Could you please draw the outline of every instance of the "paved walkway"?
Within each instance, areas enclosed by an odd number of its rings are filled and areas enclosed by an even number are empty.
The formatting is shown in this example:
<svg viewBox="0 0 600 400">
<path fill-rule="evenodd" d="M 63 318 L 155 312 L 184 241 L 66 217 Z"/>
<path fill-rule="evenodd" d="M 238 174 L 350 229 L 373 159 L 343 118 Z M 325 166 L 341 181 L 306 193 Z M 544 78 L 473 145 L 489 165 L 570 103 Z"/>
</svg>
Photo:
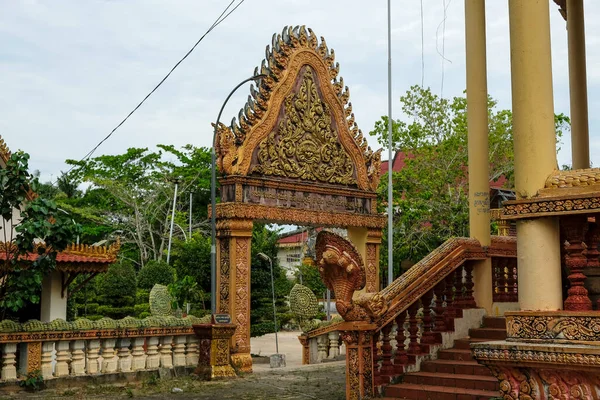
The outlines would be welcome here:
<svg viewBox="0 0 600 400">
<path fill-rule="evenodd" d="M 286 368 L 302 367 L 302 347 L 298 339 L 301 332 L 279 332 L 277 335 L 279 351 L 280 354 L 285 354 L 286 358 Z M 252 355 L 269 356 L 276 353 L 276 349 L 275 334 L 273 333 L 259 337 L 251 338 L 251 351 Z M 270 369 L 270 365 L 267 363 L 256 363 L 252 366 L 256 372 L 266 369 Z"/>
</svg>

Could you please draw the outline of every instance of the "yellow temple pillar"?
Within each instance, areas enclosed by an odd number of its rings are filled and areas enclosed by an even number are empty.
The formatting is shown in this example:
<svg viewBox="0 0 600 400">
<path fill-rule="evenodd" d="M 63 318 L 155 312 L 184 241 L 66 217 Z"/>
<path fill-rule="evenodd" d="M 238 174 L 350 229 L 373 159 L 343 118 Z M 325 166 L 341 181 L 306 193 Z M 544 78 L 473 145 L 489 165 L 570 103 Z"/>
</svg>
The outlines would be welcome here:
<svg viewBox="0 0 600 400">
<path fill-rule="evenodd" d="M 489 190 L 489 169 L 488 128 L 486 50 L 485 4 L 482 0 L 465 0 L 466 48 L 466 71 L 468 139 L 469 216 L 470 236 L 479 240 L 482 245 L 487 246 L 491 244 L 490 229 Z M 478 306 L 485 308 L 491 315 L 493 294 L 491 258 L 474 263 L 473 271 L 474 289 L 474 297 Z"/>
<path fill-rule="evenodd" d="M 590 168 L 588 112 L 586 58 L 585 39 L 584 12 L 583 0 L 566 0 L 568 43 L 569 76 L 570 98 L 571 130 L 572 162 L 573 169 L 581 169 Z"/>
<path fill-rule="evenodd" d="M 549 0 L 509 0 L 513 125 L 515 164 L 515 186 L 518 199 L 534 197 L 540 189 L 544 187 L 546 178 L 557 168 L 553 98 L 549 10 Z M 557 310 L 562 308 L 560 247 L 558 219 L 550 217 L 517 222 L 518 277 L 520 306 L 522 310 Z"/>
</svg>

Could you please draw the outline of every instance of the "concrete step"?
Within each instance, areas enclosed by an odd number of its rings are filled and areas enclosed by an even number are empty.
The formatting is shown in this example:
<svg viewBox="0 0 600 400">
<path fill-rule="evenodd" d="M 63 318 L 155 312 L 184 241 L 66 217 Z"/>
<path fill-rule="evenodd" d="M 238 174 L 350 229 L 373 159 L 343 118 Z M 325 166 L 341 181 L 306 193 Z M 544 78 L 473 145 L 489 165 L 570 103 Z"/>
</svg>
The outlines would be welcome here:
<svg viewBox="0 0 600 400">
<path fill-rule="evenodd" d="M 440 350 L 438 353 L 438 359 L 453 360 L 465 361 L 469 361 L 473 360 L 472 354 L 471 350 L 465 349 L 450 348 L 452 349 Z"/>
<path fill-rule="evenodd" d="M 469 330 L 469 334 L 470 338 L 477 339 L 485 339 L 489 341 L 498 340 L 502 340 L 506 339 L 506 329 L 500 328 L 475 328 Z"/>
<path fill-rule="evenodd" d="M 491 373 L 487 367 L 481 365 L 474 361 L 443 360 L 430 360 L 432 361 L 427 361 L 421 364 L 421 371 L 424 372 L 458 374 L 470 375 L 491 376 Z"/>
<path fill-rule="evenodd" d="M 470 338 L 466 338 L 458 339 L 454 341 L 454 347 L 455 349 L 459 349 L 470 350 L 470 343 L 475 342 L 483 342 L 490 341 L 487 339 L 478 339 Z"/>
<path fill-rule="evenodd" d="M 403 383 L 407 383 L 425 385 L 431 385 L 460 388 L 496 391 L 500 390 L 498 381 L 495 377 L 491 376 L 457 374 L 421 372 L 416 372 L 405 376 Z"/>
<path fill-rule="evenodd" d="M 489 317 L 487 316 L 483 318 L 483 327 L 486 328 L 491 328 L 506 329 L 506 318 L 502 317 Z"/>
<path fill-rule="evenodd" d="M 386 388 L 385 394 L 388 398 L 399 399 L 439 400 L 488 400 L 499 396 L 499 391 L 495 391 L 449 387 L 430 385 L 402 383 L 395 385 L 391 385 Z"/>
</svg>

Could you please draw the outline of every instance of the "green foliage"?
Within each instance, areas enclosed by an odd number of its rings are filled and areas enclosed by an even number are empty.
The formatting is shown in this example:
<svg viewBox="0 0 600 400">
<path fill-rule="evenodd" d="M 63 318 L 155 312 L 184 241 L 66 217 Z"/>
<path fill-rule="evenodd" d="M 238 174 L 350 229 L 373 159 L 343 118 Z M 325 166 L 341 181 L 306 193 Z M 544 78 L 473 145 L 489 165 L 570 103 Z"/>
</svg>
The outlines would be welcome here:
<svg viewBox="0 0 600 400">
<path fill-rule="evenodd" d="M 207 149 L 188 145 L 178 149 L 171 145 L 158 145 L 158 151 L 150 151 L 146 148 L 130 148 L 124 154 L 99 156 L 86 161 L 67 160 L 68 163 L 76 167 L 77 174 L 74 178 L 93 184 L 78 203 L 82 203 L 89 197 L 87 203 L 91 208 L 87 215 L 99 216 L 112 231 L 119 230 L 125 243 L 133 246 L 136 259 L 143 265 L 150 260 L 162 260 L 166 250 L 170 223 L 170 212 L 174 190 L 173 180 L 177 178 L 179 182 L 179 192 L 184 193 L 210 188 L 210 155 Z M 177 201 L 175 239 L 182 238 L 187 231 L 189 203 L 187 196 Z M 200 191 L 193 196 L 194 222 L 206 219 L 206 206 L 209 202 L 208 191 Z"/>
<path fill-rule="evenodd" d="M 468 187 L 467 168 L 468 162 L 467 137 L 466 100 L 463 96 L 450 99 L 440 98 L 428 89 L 414 86 L 400 99 L 402 111 L 411 122 L 393 121 L 392 137 L 394 149 L 405 153 L 405 168 L 393 174 L 394 222 L 394 272 L 396 276 L 400 273 L 400 264 L 402 260 L 418 261 L 450 237 L 468 236 Z M 489 127 L 489 148 L 490 182 L 503 177 L 507 179 L 506 187 L 513 187 L 514 156 L 513 152 L 512 113 L 508 110 L 498 110 L 496 101 L 490 97 L 488 103 Z M 387 146 L 388 131 L 386 118 L 382 117 L 370 134 L 377 137 L 378 142 Z M 384 174 L 378 191 L 380 211 L 387 207 L 387 178 Z M 557 142 L 568 127 L 569 119 L 561 114 L 556 116 Z M 387 265 L 387 241 L 383 241 L 381 252 L 381 265 Z"/>
<path fill-rule="evenodd" d="M 37 391 L 43 389 L 45 385 L 44 380 L 42 374 L 40 370 L 36 370 L 28 373 L 24 378 L 19 381 L 19 385 L 29 391 Z"/>
<path fill-rule="evenodd" d="M 168 291 L 172 299 L 172 307 L 175 309 L 182 309 L 186 304 L 191 302 L 199 298 L 199 292 L 197 283 L 192 276 L 186 276 L 173 283 L 168 286 Z"/>
<path fill-rule="evenodd" d="M 273 274 L 275 282 L 275 295 L 278 320 L 289 310 L 285 300 L 291 289 L 292 283 L 286 278 L 284 270 L 279 266 L 277 256 L 277 248 L 278 232 L 273 230 L 268 229 L 265 225 L 258 224 L 254 224 L 252 240 L 251 259 L 251 285 L 252 289 L 251 298 L 251 335 L 255 335 L 267 333 L 274 331 L 273 317 L 273 307 L 271 283 L 271 275 L 269 263 L 260 259 L 257 254 L 262 252 L 271 258 L 273 265 Z M 257 328 L 253 328 L 256 324 Z"/>
<path fill-rule="evenodd" d="M 175 280 L 175 269 L 167 264 L 166 262 L 158 261 L 150 261 L 138 272 L 137 282 L 138 288 L 150 290 L 155 284 L 167 285 L 172 284 Z"/>
<path fill-rule="evenodd" d="M 97 286 L 99 297 L 105 305 L 109 305 L 115 307 L 133 306 L 136 293 L 136 279 L 135 270 L 132 264 L 126 261 L 121 261 L 111 265 L 106 273 L 98 277 L 97 282 Z M 101 313 L 99 308 L 98 312 Z"/>
<path fill-rule="evenodd" d="M 210 293 L 210 235 L 202 235 L 198 233 L 194 233 L 191 239 L 186 241 L 179 240 L 174 242 L 172 251 L 173 265 L 176 270 L 178 276 L 192 276 L 204 292 Z"/>
<path fill-rule="evenodd" d="M 127 306 L 115 307 L 108 305 L 98 306 L 97 312 L 102 315 L 114 319 L 119 319 L 138 314 L 136 311 L 135 306 Z"/>
<path fill-rule="evenodd" d="M 299 283 L 311 289 L 314 294 L 317 298 L 321 298 L 327 289 L 321 278 L 317 267 L 311 265 L 303 264 L 298 266 L 298 270 L 296 273 L 296 282 Z"/>
<path fill-rule="evenodd" d="M 27 200 L 28 193 L 37 189 L 38 183 L 34 176 L 28 172 L 28 155 L 22 152 L 15 152 L 8 161 L 5 168 L 0 169 L 0 215 L 2 219 L 2 241 L 14 244 L 13 248 L 6 248 L 0 279 L 3 283 L 0 289 L 0 307 L 3 317 L 11 312 L 16 314 L 30 304 L 37 304 L 40 300 L 41 279 L 55 268 L 57 253 L 65 248 L 79 233 L 80 227 L 67 218 L 65 214 L 59 210 L 55 202 L 38 196 L 33 200 Z M 13 213 L 17 214 L 20 209 L 21 220 L 13 218 Z M 36 255 L 33 259 L 26 256 L 32 253 Z M 37 241 L 41 241 L 36 247 Z"/>
</svg>

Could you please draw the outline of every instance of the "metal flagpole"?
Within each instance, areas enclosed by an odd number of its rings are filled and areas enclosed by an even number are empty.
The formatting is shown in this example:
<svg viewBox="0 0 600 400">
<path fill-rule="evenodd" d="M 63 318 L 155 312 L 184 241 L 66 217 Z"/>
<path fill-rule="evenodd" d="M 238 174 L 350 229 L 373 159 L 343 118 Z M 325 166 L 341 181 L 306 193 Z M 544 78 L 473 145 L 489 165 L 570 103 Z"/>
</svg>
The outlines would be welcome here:
<svg viewBox="0 0 600 400">
<path fill-rule="evenodd" d="M 387 4 L 388 16 L 388 161 L 388 243 L 388 286 L 394 281 L 393 274 L 393 198 L 392 175 L 393 169 L 392 138 L 392 79 L 391 44 L 391 1 L 388 0 Z"/>
</svg>

